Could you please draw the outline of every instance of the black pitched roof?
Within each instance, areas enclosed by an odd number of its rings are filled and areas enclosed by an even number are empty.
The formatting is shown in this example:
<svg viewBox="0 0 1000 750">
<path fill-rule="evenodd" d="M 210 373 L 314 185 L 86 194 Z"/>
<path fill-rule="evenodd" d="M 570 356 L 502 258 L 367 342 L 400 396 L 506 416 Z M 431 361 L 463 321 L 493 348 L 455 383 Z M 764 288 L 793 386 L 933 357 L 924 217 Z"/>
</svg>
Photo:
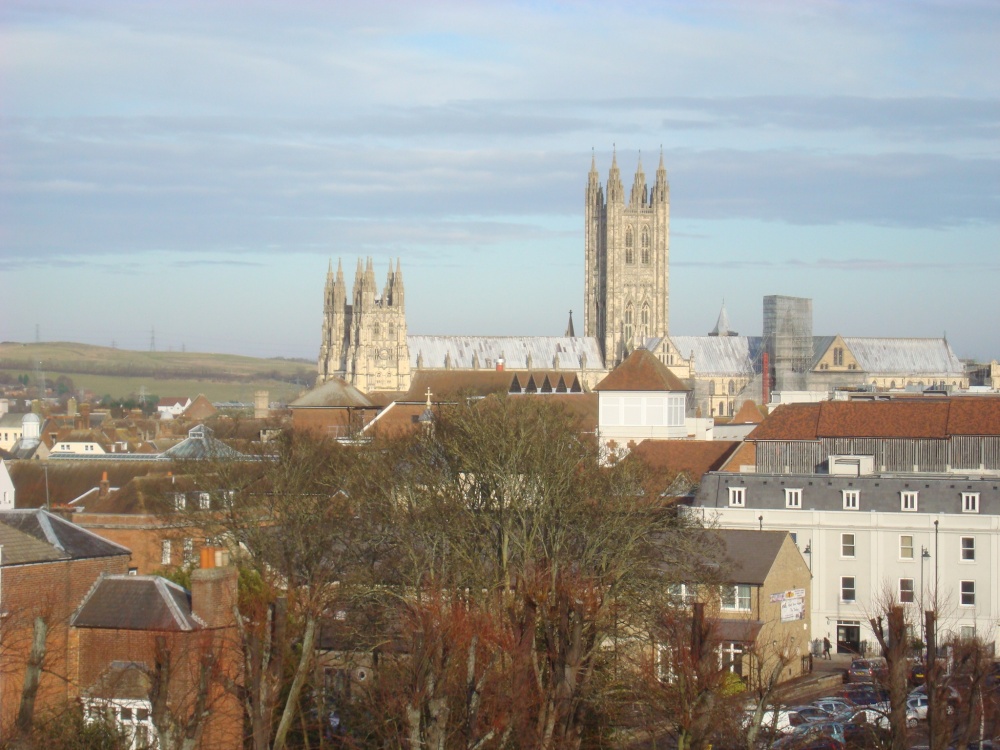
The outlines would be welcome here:
<svg viewBox="0 0 1000 750">
<path fill-rule="evenodd" d="M 129 549 L 109 541 L 58 516 L 41 509 L 0 510 L 0 542 L 3 546 L 2 564 L 6 566 L 58 560 L 73 560 L 106 557 L 127 556 L 131 554 Z"/>
<path fill-rule="evenodd" d="M 788 533 L 788 531 L 743 529 L 719 529 L 715 531 L 725 544 L 727 558 L 733 563 L 732 583 L 743 583 L 757 585 L 762 585 L 774 564 Z"/>
<path fill-rule="evenodd" d="M 204 623 L 192 614 L 190 596 L 188 591 L 161 576 L 103 575 L 94 585 L 81 604 L 70 623 L 77 628 L 99 628 L 133 630 L 176 631 L 189 631 L 204 628 Z"/>
</svg>

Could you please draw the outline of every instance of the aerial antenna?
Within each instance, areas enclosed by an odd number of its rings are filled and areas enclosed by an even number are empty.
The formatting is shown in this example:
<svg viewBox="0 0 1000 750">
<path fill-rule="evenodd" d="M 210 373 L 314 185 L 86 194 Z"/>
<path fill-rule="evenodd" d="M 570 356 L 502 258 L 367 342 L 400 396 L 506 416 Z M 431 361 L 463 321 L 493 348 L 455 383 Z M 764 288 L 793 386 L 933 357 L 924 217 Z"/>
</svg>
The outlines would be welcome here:
<svg viewBox="0 0 1000 750">
<path fill-rule="evenodd" d="M 156 352 L 155 337 L 155 327 L 152 327 L 151 330 L 149 350 L 151 352 Z"/>
</svg>

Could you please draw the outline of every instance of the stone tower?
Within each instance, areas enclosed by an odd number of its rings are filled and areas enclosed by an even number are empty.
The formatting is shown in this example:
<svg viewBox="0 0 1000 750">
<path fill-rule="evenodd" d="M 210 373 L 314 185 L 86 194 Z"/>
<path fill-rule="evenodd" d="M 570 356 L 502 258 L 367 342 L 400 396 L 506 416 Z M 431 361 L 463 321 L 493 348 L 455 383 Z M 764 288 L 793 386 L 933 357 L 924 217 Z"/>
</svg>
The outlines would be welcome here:
<svg viewBox="0 0 1000 750">
<path fill-rule="evenodd" d="M 390 267 L 382 294 L 378 297 L 372 260 L 368 257 L 366 267 L 358 260 L 351 301 L 348 301 L 342 266 L 339 260 L 335 276 L 330 264 L 324 292 L 324 312 L 318 370 L 320 383 L 336 377 L 343 379 L 364 391 L 405 391 L 410 385 L 410 367 L 405 314 L 403 278 L 399 259 L 394 270 Z"/>
<path fill-rule="evenodd" d="M 668 336 L 669 188 L 661 150 L 660 160 L 653 189 L 648 191 L 640 157 L 627 204 L 625 198 L 615 152 L 607 182 L 606 199 L 593 158 L 586 191 L 585 222 L 585 336 L 595 337 L 599 341 L 607 368 L 615 367 L 634 349 L 645 344 L 647 339 Z"/>
</svg>

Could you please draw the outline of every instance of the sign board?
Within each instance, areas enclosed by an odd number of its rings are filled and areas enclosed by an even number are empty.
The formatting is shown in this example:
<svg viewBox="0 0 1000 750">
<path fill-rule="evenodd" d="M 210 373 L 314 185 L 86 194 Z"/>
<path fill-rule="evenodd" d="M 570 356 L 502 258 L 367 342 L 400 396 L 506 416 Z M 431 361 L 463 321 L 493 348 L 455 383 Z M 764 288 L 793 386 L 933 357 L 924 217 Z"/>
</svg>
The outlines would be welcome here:
<svg viewBox="0 0 1000 750">
<path fill-rule="evenodd" d="M 786 600 L 795 599 L 804 599 L 806 594 L 804 589 L 794 589 L 772 594 L 770 596 L 770 601 L 773 603 L 779 603 Z"/>
<path fill-rule="evenodd" d="M 781 613 L 780 618 L 781 622 L 787 622 L 805 619 L 805 597 L 797 597 L 783 600 L 780 607 Z"/>
</svg>

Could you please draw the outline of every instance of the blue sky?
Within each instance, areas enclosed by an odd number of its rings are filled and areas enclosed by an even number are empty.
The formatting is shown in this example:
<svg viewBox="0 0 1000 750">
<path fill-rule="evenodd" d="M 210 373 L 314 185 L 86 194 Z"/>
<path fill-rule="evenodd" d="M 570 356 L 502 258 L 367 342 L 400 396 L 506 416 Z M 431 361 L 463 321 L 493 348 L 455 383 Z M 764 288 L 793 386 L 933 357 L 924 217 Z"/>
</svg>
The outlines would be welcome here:
<svg viewBox="0 0 1000 750">
<path fill-rule="evenodd" d="M 759 334 L 764 294 L 812 296 L 815 333 L 868 336 L 947 336 L 959 357 L 1000 358 L 1000 3 L 958 0 L 731 2 L 355 2 L 232 0 L 4 0 L 0 15 L 0 288 L 7 314 L 0 322 L 1 340 L 71 340 L 145 350 L 154 328 L 157 348 L 314 358 L 318 352 L 324 278 L 329 259 L 343 258 L 350 278 L 358 256 L 373 256 L 381 279 L 391 258 L 402 258 L 410 333 L 562 334 L 569 309 L 583 310 L 583 190 L 593 152 L 604 181 L 615 145 L 626 185 L 640 156 L 650 177 L 662 149 L 671 185 L 671 332 L 700 335 L 711 329 L 724 298 L 734 329 Z"/>
</svg>

